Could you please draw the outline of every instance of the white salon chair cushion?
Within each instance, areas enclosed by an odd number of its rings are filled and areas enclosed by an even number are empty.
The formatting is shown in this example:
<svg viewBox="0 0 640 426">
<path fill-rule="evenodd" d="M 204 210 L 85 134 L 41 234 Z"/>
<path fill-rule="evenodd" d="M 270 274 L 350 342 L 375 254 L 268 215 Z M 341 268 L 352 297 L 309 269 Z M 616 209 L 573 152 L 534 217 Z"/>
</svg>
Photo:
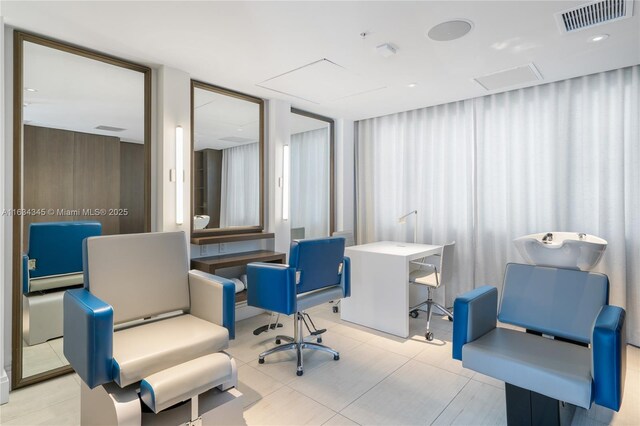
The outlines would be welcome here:
<svg viewBox="0 0 640 426">
<path fill-rule="evenodd" d="M 176 365 L 190 361 L 203 356 L 221 351 L 228 347 L 228 329 L 188 314 L 179 316 L 126 329 L 116 331 L 113 336 L 114 379 L 121 387 L 138 382 L 146 377 Z"/>
<path fill-rule="evenodd" d="M 592 379 L 591 374 L 591 356 L 590 349 L 582 346 L 552 340 L 544 337 L 504 328 L 496 328 L 474 341 L 466 344 L 462 348 L 463 366 L 470 369 L 514 385 L 528 389 L 587 409 L 591 404 Z"/>
<path fill-rule="evenodd" d="M 436 272 L 432 270 L 427 270 L 421 269 L 419 270 L 411 271 L 409 279 L 410 282 L 433 287 L 438 287 L 438 282 L 436 279 Z"/>
</svg>

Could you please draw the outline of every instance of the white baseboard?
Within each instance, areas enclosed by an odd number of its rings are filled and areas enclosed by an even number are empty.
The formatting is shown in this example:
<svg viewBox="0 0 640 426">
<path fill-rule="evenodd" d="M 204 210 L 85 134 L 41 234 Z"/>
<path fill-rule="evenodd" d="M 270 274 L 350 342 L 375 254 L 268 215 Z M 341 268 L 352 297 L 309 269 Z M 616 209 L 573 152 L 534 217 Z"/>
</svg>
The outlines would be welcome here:
<svg viewBox="0 0 640 426">
<path fill-rule="evenodd" d="M 10 385 L 8 376 L 4 369 L 0 369 L 0 405 L 9 402 L 9 393 Z"/>
</svg>

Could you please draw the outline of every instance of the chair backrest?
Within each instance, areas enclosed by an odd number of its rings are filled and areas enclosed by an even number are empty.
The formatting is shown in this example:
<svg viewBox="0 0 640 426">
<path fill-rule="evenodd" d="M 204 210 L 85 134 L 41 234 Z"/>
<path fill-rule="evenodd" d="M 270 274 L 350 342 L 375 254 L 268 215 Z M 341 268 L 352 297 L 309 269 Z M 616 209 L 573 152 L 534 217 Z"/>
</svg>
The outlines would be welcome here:
<svg viewBox="0 0 640 426">
<path fill-rule="evenodd" d="M 330 237 L 326 238 L 310 239 L 298 241 L 293 241 L 291 244 L 289 258 L 289 265 L 296 269 L 297 284 L 296 289 L 297 293 L 302 293 L 340 284 L 341 280 L 342 266 L 344 255 L 345 239 L 342 237 Z"/>
<path fill-rule="evenodd" d="M 454 252 L 455 246 L 455 241 L 444 245 L 441 253 L 440 264 L 439 273 L 440 271 L 439 282 L 440 286 L 448 284 L 451 280 L 453 273 Z"/>
<path fill-rule="evenodd" d="M 607 276 L 599 273 L 511 263 L 506 268 L 500 310 L 498 317 L 500 321 L 544 333 L 586 343 L 591 342 L 592 326 L 602 306 L 608 304 L 609 281 Z"/>
<path fill-rule="evenodd" d="M 113 307 L 115 324 L 122 323 L 174 311 L 189 309 L 188 268 L 189 264 L 185 234 L 181 232 L 129 234 L 88 238 L 84 245 L 84 286 L 92 293 Z"/>
<path fill-rule="evenodd" d="M 332 236 L 337 237 L 335 236 L 340 236 L 345 238 L 345 247 L 350 247 L 355 245 L 355 241 L 353 232 L 351 231 L 336 231 L 332 233 Z"/>
<path fill-rule="evenodd" d="M 33 278 L 82 272 L 83 267 L 82 260 L 82 241 L 86 238 L 101 235 L 101 226 L 100 222 L 80 221 L 70 221 L 68 222 L 53 222 L 31 223 L 29 229 L 28 258 L 35 263 L 35 268 L 29 270 L 29 276 Z"/>
</svg>

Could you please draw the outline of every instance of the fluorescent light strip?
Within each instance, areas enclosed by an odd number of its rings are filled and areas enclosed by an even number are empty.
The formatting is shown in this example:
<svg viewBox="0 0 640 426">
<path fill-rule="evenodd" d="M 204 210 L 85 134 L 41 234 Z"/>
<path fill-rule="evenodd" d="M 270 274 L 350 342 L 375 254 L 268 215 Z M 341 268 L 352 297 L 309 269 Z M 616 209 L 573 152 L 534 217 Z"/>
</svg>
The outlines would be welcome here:
<svg viewBox="0 0 640 426">
<path fill-rule="evenodd" d="M 176 224 L 182 225 L 184 221 L 184 135 L 182 126 L 177 126 L 176 129 L 175 148 L 176 174 Z"/>
<path fill-rule="evenodd" d="M 290 149 L 289 145 L 283 145 L 283 183 L 282 187 L 283 191 L 282 218 L 285 221 L 287 221 L 289 217 L 290 201 Z"/>
</svg>

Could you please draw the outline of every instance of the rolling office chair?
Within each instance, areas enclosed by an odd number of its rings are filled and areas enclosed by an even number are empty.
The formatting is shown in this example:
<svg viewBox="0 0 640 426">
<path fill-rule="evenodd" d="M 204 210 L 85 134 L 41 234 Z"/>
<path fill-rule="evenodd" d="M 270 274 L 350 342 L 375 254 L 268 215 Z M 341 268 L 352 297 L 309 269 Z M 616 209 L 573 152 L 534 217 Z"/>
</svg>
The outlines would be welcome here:
<svg viewBox="0 0 640 426">
<path fill-rule="evenodd" d="M 194 422 L 231 424 L 243 422 L 241 393 L 236 390 L 237 372 L 235 361 L 223 351 L 228 347 L 229 339 L 234 337 L 235 285 L 229 280 L 189 268 L 187 244 L 184 232 L 117 235 L 89 238 L 84 241 L 84 288 L 66 291 L 64 297 L 64 354 L 83 382 L 81 389 L 81 421 L 83 425 L 92 424 L 136 425 L 149 423 L 180 424 Z"/>
<path fill-rule="evenodd" d="M 593 403 L 618 411 L 623 397 L 626 367 L 625 309 L 609 304 L 609 280 L 605 274 L 566 269 L 510 263 L 506 267 L 500 305 L 498 311 L 498 290 L 491 286 L 483 286 L 457 297 L 454 304 L 455 316 L 453 328 L 452 357 L 461 361 L 464 367 L 505 382 L 507 421 L 509 425 L 534 424 L 561 425 L 561 401 L 589 409 Z M 524 331 L 497 326 L 497 321 L 526 329 Z"/>
<path fill-rule="evenodd" d="M 417 261 L 413 261 L 410 263 L 419 267 L 410 273 L 410 284 L 423 285 L 427 287 L 427 300 L 416 305 L 410 308 L 410 314 L 413 318 L 417 318 L 420 311 L 425 312 L 421 307 L 426 305 L 427 319 L 427 327 L 425 337 L 428 341 L 432 341 L 434 336 L 430 329 L 430 323 L 434 307 L 436 308 L 453 320 L 453 313 L 432 299 L 432 291 L 446 284 L 450 281 L 452 275 L 453 261 L 453 256 L 455 245 L 455 242 L 444 245 L 441 254 L 436 256 L 440 257 L 439 265 L 435 265 L 423 262 L 424 259 Z"/>
<path fill-rule="evenodd" d="M 297 354 L 297 376 L 303 375 L 303 349 L 319 350 L 332 354 L 335 360 L 339 360 L 339 353 L 327 346 L 306 341 L 303 335 L 304 310 L 331 301 L 350 296 L 350 260 L 344 256 L 345 239 L 340 237 L 325 238 L 293 241 L 290 248 L 289 265 L 282 265 L 266 263 L 252 263 L 247 266 L 248 285 L 247 292 L 247 305 L 287 315 L 294 315 L 294 337 L 278 336 L 277 340 L 284 339 L 291 343 L 278 346 L 259 354 L 259 364 L 264 363 L 264 358 L 273 353 L 288 350 L 295 350 Z"/>
<path fill-rule="evenodd" d="M 337 236 L 344 237 L 345 239 L 345 247 L 355 246 L 355 241 L 353 231 L 334 231 L 331 235 L 335 237 Z M 332 306 L 332 310 L 335 314 L 339 312 L 339 309 L 340 301 L 337 301 L 333 307 Z M 332 303 L 335 301 L 329 301 Z"/>
<path fill-rule="evenodd" d="M 28 250 L 22 257 L 22 277 L 24 317 L 24 339 L 29 346 L 41 343 L 51 339 L 63 337 L 63 296 L 65 290 L 83 284 L 82 243 L 85 238 L 100 235 L 102 230 L 100 222 L 84 221 L 67 221 L 65 222 L 51 222 L 33 223 L 29 224 Z"/>
</svg>

